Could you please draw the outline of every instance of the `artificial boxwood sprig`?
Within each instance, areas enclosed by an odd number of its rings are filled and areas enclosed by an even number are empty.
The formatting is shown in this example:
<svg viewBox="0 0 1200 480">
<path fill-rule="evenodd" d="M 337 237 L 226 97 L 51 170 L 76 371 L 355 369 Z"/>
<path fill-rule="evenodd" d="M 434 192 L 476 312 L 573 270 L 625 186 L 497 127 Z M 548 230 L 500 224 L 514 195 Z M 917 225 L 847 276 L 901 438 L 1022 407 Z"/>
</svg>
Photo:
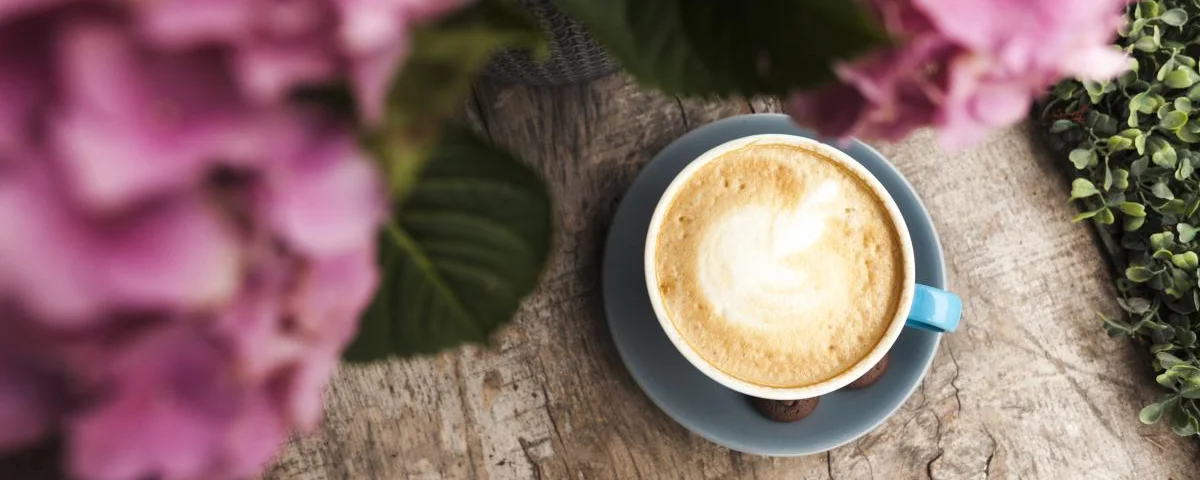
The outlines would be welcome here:
<svg viewBox="0 0 1200 480">
<path fill-rule="evenodd" d="M 1197 272 L 1200 267 L 1200 112 L 1200 71 L 1196 70 L 1200 51 L 1200 23 L 1188 23 L 1188 19 L 1200 16 L 1200 2 L 1192 0 L 1145 1 L 1130 5 L 1117 44 L 1131 55 L 1129 69 L 1111 82 L 1067 81 L 1057 84 L 1041 111 L 1051 148 L 1064 153 L 1074 173 L 1070 199 L 1081 207 L 1073 221 L 1093 221 L 1122 276 L 1116 280 L 1117 301 L 1126 314 L 1121 318 L 1101 317 L 1110 335 L 1132 337 L 1151 352 L 1151 366 L 1166 393 L 1140 411 L 1139 418 L 1146 423 L 1166 422 L 1175 433 L 1184 436 L 1200 433 L 1200 344 L 1196 341 L 1200 323 L 1200 295 Z"/>
</svg>

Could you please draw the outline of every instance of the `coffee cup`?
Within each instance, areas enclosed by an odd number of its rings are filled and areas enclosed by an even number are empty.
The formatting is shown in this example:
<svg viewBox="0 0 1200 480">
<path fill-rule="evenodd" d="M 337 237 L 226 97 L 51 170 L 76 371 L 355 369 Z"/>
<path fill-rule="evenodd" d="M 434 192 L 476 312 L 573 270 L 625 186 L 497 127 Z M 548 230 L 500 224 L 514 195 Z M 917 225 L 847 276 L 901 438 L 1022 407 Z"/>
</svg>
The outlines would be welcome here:
<svg viewBox="0 0 1200 480">
<path fill-rule="evenodd" d="M 952 293 L 916 283 L 913 245 L 900 210 L 885 188 L 868 170 L 840 150 L 812 139 L 792 135 L 770 134 L 740 138 L 715 147 L 694 160 L 668 186 L 651 217 L 645 251 L 645 276 L 652 307 L 669 340 L 693 366 L 725 387 L 754 397 L 793 401 L 820 396 L 839 389 L 865 374 L 888 352 L 906 326 L 939 332 L 954 331 L 961 312 L 961 301 Z"/>
</svg>

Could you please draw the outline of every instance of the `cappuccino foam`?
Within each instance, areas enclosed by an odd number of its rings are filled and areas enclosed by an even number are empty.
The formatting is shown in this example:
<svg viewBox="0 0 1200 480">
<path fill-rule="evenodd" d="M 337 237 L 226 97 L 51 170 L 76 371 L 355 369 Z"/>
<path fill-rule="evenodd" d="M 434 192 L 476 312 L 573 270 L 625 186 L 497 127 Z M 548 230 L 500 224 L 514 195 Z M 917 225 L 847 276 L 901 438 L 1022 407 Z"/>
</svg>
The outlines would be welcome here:
<svg viewBox="0 0 1200 480">
<path fill-rule="evenodd" d="M 700 168 L 676 193 L 663 218 L 654 250 L 655 276 L 668 318 L 684 340 L 710 365 L 745 382 L 771 387 L 799 387 L 821 383 L 853 367 L 881 341 L 897 312 L 905 279 L 905 267 L 901 241 L 885 205 L 858 175 L 818 152 L 798 146 L 768 143 L 750 145 L 727 153 Z"/>
</svg>

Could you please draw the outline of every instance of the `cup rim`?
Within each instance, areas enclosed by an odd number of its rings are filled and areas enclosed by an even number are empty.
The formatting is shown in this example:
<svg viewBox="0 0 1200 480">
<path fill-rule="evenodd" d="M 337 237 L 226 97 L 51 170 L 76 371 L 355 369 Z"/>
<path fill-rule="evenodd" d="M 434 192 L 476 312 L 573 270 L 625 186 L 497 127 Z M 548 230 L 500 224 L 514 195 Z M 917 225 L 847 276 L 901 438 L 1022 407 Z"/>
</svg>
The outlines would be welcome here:
<svg viewBox="0 0 1200 480">
<path fill-rule="evenodd" d="M 644 272 L 649 299 L 659 324 L 677 350 L 696 368 L 713 380 L 728 388 L 747 395 L 774 400 L 797 400 L 818 397 L 842 388 L 862 376 L 884 357 L 897 340 L 906 323 L 915 289 L 915 256 L 911 238 L 903 217 L 894 199 L 876 177 L 862 165 L 841 150 L 814 139 L 788 134 L 757 134 L 728 141 L 701 154 L 676 175 L 657 202 L 649 224 L 644 251 Z M 680 334 L 667 314 L 658 285 L 654 259 L 658 245 L 658 235 L 668 208 L 684 185 L 702 168 L 732 151 L 756 145 L 768 145 L 773 144 L 784 145 L 811 150 L 849 170 L 868 186 L 884 206 L 900 240 L 904 269 L 904 280 L 896 313 L 880 341 L 862 358 L 851 367 L 822 382 L 796 387 L 779 387 L 755 384 L 731 375 L 708 363 Z"/>
</svg>

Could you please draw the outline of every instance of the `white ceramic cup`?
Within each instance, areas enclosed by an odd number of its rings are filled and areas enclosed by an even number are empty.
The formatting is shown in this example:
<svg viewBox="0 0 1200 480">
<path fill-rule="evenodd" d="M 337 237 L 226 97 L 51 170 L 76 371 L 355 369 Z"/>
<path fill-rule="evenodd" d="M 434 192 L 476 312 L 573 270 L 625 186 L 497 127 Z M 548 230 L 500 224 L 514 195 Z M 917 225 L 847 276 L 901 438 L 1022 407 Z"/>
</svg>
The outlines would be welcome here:
<svg viewBox="0 0 1200 480">
<path fill-rule="evenodd" d="M 961 303 L 950 293 L 915 284 L 914 248 L 903 217 L 894 200 L 879 181 L 863 166 L 838 149 L 809 138 L 779 134 L 763 134 L 736 139 L 709 150 L 683 169 L 667 188 L 658 203 L 649 226 L 644 259 L 646 282 L 652 306 L 661 326 L 673 344 L 689 362 L 706 375 L 728 388 L 755 397 L 779 400 L 796 400 L 820 396 L 842 388 L 860 377 L 880 361 L 896 341 L 906 324 L 937 331 L 951 331 L 957 324 Z M 844 167 L 862 180 L 883 204 L 898 235 L 902 249 L 904 280 L 898 309 L 881 340 L 862 358 L 850 368 L 823 382 L 799 387 L 774 387 L 755 384 L 736 378 L 707 363 L 682 337 L 667 314 L 658 285 L 655 263 L 659 233 L 667 212 L 678 194 L 698 170 L 727 153 L 754 145 L 764 145 L 777 144 L 807 149 Z M 914 302 L 914 291 L 921 293 L 920 310 L 934 310 L 918 314 L 944 317 L 940 322 L 935 317 L 933 326 L 921 324 L 919 320 L 908 321 Z"/>
</svg>

